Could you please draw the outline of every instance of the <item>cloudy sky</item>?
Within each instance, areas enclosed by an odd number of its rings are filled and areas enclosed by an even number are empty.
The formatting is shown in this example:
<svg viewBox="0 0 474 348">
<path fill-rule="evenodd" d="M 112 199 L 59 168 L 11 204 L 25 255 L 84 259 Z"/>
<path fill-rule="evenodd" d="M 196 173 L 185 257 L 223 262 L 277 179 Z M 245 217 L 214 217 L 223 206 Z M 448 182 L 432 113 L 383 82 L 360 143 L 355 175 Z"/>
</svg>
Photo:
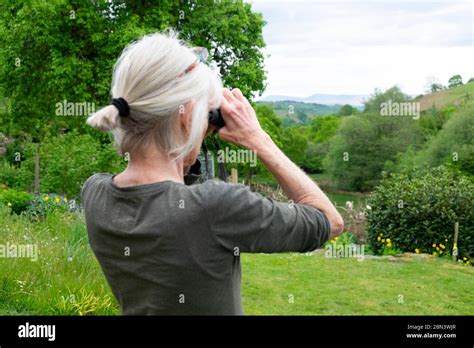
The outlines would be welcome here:
<svg viewBox="0 0 474 348">
<path fill-rule="evenodd" d="M 262 13 L 267 24 L 264 28 L 264 37 L 267 44 L 265 52 L 271 56 L 266 59 L 268 86 L 263 96 L 274 95 L 285 95 L 303 97 L 318 93 L 337 94 L 371 94 L 375 88 L 385 89 L 397 84 L 406 93 L 413 95 L 423 94 L 428 79 L 435 79 L 445 85 L 451 75 L 460 74 L 465 81 L 474 75 L 473 35 L 474 31 L 474 1 L 449 0 L 433 2 L 423 1 L 374 1 L 360 0 L 346 1 L 342 0 L 322 1 L 279 1 L 251 0 L 253 10 Z"/>
</svg>

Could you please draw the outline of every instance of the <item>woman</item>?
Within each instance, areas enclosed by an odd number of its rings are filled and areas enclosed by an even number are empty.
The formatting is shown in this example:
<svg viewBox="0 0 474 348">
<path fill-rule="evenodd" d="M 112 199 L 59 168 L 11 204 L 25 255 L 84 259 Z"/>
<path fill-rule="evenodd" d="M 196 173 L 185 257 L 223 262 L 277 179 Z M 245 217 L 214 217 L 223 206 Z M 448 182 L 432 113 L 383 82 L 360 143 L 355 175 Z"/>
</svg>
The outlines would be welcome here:
<svg viewBox="0 0 474 348">
<path fill-rule="evenodd" d="M 124 315 L 154 314 L 175 315 L 242 315 L 240 253 L 304 252 L 314 250 L 343 230 L 343 221 L 334 206 L 317 185 L 283 154 L 261 127 L 251 105 L 238 89 L 223 89 L 219 74 L 203 63 L 195 51 L 177 39 L 176 33 L 148 35 L 127 47 L 115 65 L 112 86 L 113 103 L 90 116 L 86 123 L 102 131 L 113 131 L 120 152 L 129 154 L 128 167 L 117 175 L 97 174 L 88 179 L 83 187 L 82 194 L 90 243 Z M 183 176 L 196 159 L 203 139 L 213 128 L 208 125 L 207 112 L 220 106 L 226 125 L 218 131 L 220 138 L 256 152 L 263 163 L 276 178 L 287 195 L 294 203 L 284 203 L 265 198 L 244 186 L 211 180 L 192 186 L 184 185 Z"/>
</svg>

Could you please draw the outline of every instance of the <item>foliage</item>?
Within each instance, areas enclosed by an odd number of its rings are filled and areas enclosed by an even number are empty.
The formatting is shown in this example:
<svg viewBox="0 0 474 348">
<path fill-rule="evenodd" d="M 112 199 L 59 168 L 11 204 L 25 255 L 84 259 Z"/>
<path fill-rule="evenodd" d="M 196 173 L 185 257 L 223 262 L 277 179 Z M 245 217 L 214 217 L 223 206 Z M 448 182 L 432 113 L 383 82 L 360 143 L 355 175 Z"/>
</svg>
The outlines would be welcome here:
<svg viewBox="0 0 474 348">
<path fill-rule="evenodd" d="M 72 132 L 60 136 L 45 139 L 40 146 L 31 142 L 23 144 L 25 156 L 19 168 L 4 162 L 0 179 L 10 187 L 22 190 L 31 191 L 34 178 L 34 157 L 35 149 L 38 148 L 39 154 L 40 178 L 39 186 L 41 192 L 55 192 L 59 194 L 63 194 L 76 199 L 79 195 L 81 186 L 88 177 L 97 172 L 117 172 L 124 167 L 124 163 L 111 146 L 102 144 L 90 135 Z"/>
<path fill-rule="evenodd" d="M 364 113 L 343 118 L 335 136 L 329 142 L 329 151 L 323 163 L 325 169 L 334 181 L 337 187 L 341 189 L 360 191 L 367 191 L 374 187 L 381 177 L 381 173 L 387 161 L 395 161 L 398 154 L 403 152 L 411 145 L 419 149 L 422 139 L 418 124 L 410 118 L 404 117 L 387 117 Z"/>
<path fill-rule="evenodd" d="M 449 118 L 438 133 L 426 144 L 426 148 L 415 156 L 414 161 L 419 166 L 424 166 L 435 167 L 443 164 L 454 170 L 458 170 L 467 175 L 474 176 L 474 117 L 474 102 L 469 105 L 464 107 L 453 113 L 451 111 Z"/>
<path fill-rule="evenodd" d="M 448 81 L 448 86 L 449 88 L 453 88 L 463 84 L 461 75 L 453 75 Z"/>
<path fill-rule="evenodd" d="M 324 115 L 338 112 L 339 106 L 335 105 L 325 105 L 314 103 L 307 103 L 295 101 L 277 101 L 273 102 L 263 101 L 259 101 L 256 105 L 266 105 L 272 108 L 275 112 L 277 116 L 283 118 L 283 126 L 299 123 L 307 124 L 316 115 Z"/>
<path fill-rule="evenodd" d="M 71 211 L 75 211 L 77 207 L 75 200 L 69 200 L 66 196 L 61 196 L 53 193 L 51 194 L 36 194 L 29 203 L 28 210 L 27 208 L 26 212 L 29 216 L 33 218 L 43 218 L 51 213 L 56 210 L 63 212 Z"/>
<path fill-rule="evenodd" d="M 5 94 L 10 112 L 1 123 L 9 126 L 8 133 L 14 136 L 23 131 L 31 132 L 36 143 L 49 135 L 56 135 L 60 129 L 74 129 L 100 137 L 99 133 L 85 126 L 83 117 L 59 117 L 55 115 L 56 103 L 65 101 L 93 103 L 98 106 L 108 104 L 112 67 L 123 48 L 130 42 L 150 32 L 162 31 L 169 27 L 177 29 L 181 34 L 181 38 L 188 40 L 194 45 L 208 47 L 211 57 L 218 64 L 226 85 L 240 88 L 246 96 L 251 97 L 254 92 L 262 92 L 265 84 L 262 49 L 265 45 L 262 34 L 263 20 L 261 14 L 251 12 L 251 4 L 242 2 L 202 0 L 197 2 L 189 0 L 182 1 L 164 0 L 159 3 L 139 1 L 80 1 L 76 0 L 47 2 L 15 0 L 0 2 L 0 88 Z"/>
<path fill-rule="evenodd" d="M 435 93 L 436 92 L 444 89 L 444 86 L 442 84 L 436 83 L 432 83 L 430 86 L 430 91 L 431 93 Z"/>
<path fill-rule="evenodd" d="M 0 194 L 0 202 L 11 209 L 11 213 L 20 214 L 28 209 L 29 203 L 33 197 L 29 193 L 15 190 L 13 189 L 5 189 Z"/>
<path fill-rule="evenodd" d="M 303 130 L 301 126 L 291 126 L 293 127 L 284 128 L 282 134 L 283 132 L 282 141 L 283 146 L 282 148 L 285 154 L 294 162 L 299 166 L 303 166 L 305 163 L 307 158 L 306 155 L 306 151 L 308 147 L 308 137 Z"/>
<path fill-rule="evenodd" d="M 309 171 L 314 172 L 319 172 L 323 171 L 323 160 L 329 150 L 329 141 L 335 134 L 341 122 L 341 119 L 332 115 L 314 117 L 311 121 L 309 129 L 307 133 L 309 142 L 307 148 L 306 147 L 305 159 L 302 166 Z"/>
<path fill-rule="evenodd" d="M 381 253 L 383 243 L 389 238 L 393 246 L 403 251 L 416 252 L 427 252 L 431 253 L 433 244 L 444 246 L 442 253 L 449 253 L 453 247 L 453 239 L 454 223 L 459 222 L 459 233 L 458 246 L 460 258 L 466 257 L 468 259 L 474 257 L 474 184 L 470 181 L 449 171 L 443 167 L 439 167 L 430 170 L 428 174 L 422 174 L 416 171 L 410 175 L 402 174 L 395 174 L 384 178 L 369 197 L 367 215 L 368 240 L 373 251 Z"/>
<path fill-rule="evenodd" d="M 383 92 L 377 88 L 374 93 L 368 100 L 364 102 L 364 111 L 369 112 L 380 113 L 380 105 L 389 101 L 390 100 L 393 102 L 405 102 L 411 99 L 410 97 L 402 92 L 398 86 L 394 86 Z"/>
<path fill-rule="evenodd" d="M 357 108 L 350 106 L 352 105 L 346 104 L 341 107 L 337 114 L 339 116 L 348 116 L 354 114 L 358 112 Z"/>
</svg>

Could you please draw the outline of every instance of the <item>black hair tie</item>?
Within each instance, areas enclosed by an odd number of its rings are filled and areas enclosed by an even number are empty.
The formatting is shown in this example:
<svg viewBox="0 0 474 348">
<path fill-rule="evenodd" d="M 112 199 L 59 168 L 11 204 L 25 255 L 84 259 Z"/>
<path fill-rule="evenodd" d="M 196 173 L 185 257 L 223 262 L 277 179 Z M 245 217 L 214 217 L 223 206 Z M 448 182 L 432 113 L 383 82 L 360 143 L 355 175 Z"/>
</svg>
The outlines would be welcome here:
<svg viewBox="0 0 474 348">
<path fill-rule="evenodd" d="M 112 99 L 112 105 L 113 105 L 118 109 L 120 117 L 126 117 L 128 116 L 130 112 L 130 108 L 127 102 L 124 98 L 120 97 L 121 98 L 116 98 Z"/>
</svg>

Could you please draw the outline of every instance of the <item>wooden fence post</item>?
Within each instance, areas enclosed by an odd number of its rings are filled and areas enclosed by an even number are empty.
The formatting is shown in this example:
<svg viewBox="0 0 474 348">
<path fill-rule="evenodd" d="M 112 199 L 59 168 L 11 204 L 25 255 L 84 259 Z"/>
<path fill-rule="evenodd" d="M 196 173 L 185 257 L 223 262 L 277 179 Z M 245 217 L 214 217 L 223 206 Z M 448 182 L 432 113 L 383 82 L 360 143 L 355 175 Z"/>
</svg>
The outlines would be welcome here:
<svg viewBox="0 0 474 348">
<path fill-rule="evenodd" d="M 36 146 L 35 156 L 35 160 L 34 165 L 35 163 L 34 174 L 34 193 L 37 194 L 39 193 L 39 154 L 38 143 Z"/>
<path fill-rule="evenodd" d="M 231 168 L 231 172 L 230 181 L 232 183 L 238 183 L 238 172 L 236 168 Z"/>
<path fill-rule="evenodd" d="M 457 222 L 455 222 L 454 229 L 454 238 L 452 256 L 452 260 L 455 261 L 457 260 L 458 250 L 457 246 L 458 238 L 459 223 Z"/>
</svg>

